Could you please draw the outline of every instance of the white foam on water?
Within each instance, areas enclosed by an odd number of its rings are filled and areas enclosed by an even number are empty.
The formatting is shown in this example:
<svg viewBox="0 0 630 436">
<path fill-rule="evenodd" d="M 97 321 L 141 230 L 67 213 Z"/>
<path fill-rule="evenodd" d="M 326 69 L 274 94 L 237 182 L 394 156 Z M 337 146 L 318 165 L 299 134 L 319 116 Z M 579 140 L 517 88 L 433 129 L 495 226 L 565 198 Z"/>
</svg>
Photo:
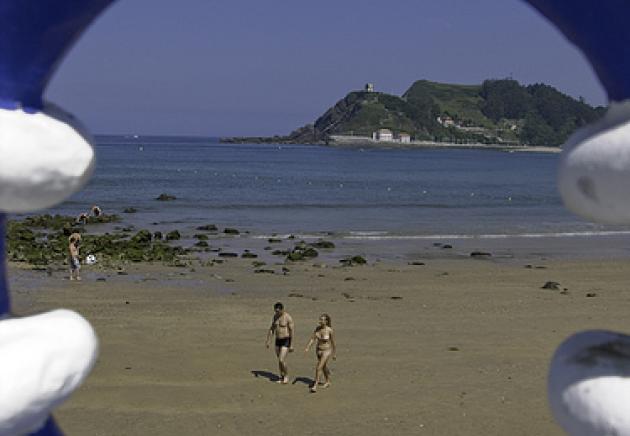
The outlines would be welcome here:
<svg viewBox="0 0 630 436">
<path fill-rule="evenodd" d="M 333 237 L 332 235 L 321 233 L 323 234 L 292 234 L 289 233 L 285 234 L 269 234 L 251 235 L 251 239 L 288 239 L 292 240 L 299 239 L 317 239 L 329 237 Z"/>
<path fill-rule="evenodd" d="M 422 235 L 356 235 L 352 234 L 341 237 L 344 239 L 367 240 L 422 240 L 445 239 L 497 239 L 520 238 L 554 238 L 577 237 L 610 236 L 615 236 L 630 235 L 630 231 L 583 231 L 579 232 L 565 232 L 543 233 L 502 234 L 482 234 L 478 235 L 460 234 L 444 234 Z"/>
</svg>

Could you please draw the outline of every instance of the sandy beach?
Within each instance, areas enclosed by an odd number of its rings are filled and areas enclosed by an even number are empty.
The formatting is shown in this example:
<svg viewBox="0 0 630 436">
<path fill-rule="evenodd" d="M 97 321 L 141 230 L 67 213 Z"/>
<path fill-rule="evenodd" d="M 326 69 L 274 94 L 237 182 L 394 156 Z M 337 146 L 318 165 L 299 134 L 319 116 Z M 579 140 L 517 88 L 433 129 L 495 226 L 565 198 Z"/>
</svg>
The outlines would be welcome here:
<svg viewBox="0 0 630 436">
<path fill-rule="evenodd" d="M 630 264 L 624 256 L 555 256 L 518 254 L 509 258 L 429 255 L 431 243 L 424 241 L 420 256 L 377 261 L 370 255 L 366 266 L 343 267 L 322 259 L 291 264 L 267 264 L 275 273 L 256 273 L 251 260 L 236 258 L 211 266 L 191 260 L 188 267 L 167 267 L 160 264 L 127 264 L 123 274 L 96 265 L 83 267 L 83 282 L 69 282 L 61 265 L 50 273 L 35 271 L 22 264 L 10 264 L 14 312 L 21 315 L 63 307 L 78 311 L 92 323 L 100 338 L 100 357 L 90 378 L 54 415 L 68 435 L 268 435 L 381 435 L 385 434 L 468 435 L 561 435 L 546 405 L 546 367 L 556 346 L 572 332 L 593 328 L 627 330 L 630 301 L 626 293 Z M 316 361 L 312 352 L 304 355 L 303 348 L 322 311 L 331 315 L 338 342 L 338 360 L 332 364 L 333 385 L 314 394 L 307 392 Z M 275 301 L 282 301 L 296 323 L 296 351 L 289 356 L 290 385 L 274 384 L 277 368 L 274 353 L 263 346 Z M 561 284 L 558 290 L 540 288 L 549 280 Z"/>
</svg>

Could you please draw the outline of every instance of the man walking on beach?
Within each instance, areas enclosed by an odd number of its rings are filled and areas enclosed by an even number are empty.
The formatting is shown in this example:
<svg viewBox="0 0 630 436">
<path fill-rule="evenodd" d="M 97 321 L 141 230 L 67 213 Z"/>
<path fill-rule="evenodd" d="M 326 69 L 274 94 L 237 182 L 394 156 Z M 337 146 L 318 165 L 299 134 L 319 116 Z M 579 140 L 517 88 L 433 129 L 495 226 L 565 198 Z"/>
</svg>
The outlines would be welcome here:
<svg viewBox="0 0 630 436">
<path fill-rule="evenodd" d="M 274 314 L 270 328 L 268 331 L 266 342 L 266 347 L 269 348 L 271 336 L 275 334 L 275 346 L 276 354 L 278 359 L 280 375 L 280 379 L 278 383 L 286 384 L 289 382 L 288 375 L 288 368 L 286 362 L 286 358 L 288 353 L 293 351 L 292 341 L 294 334 L 294 323 L 292 317 L 285 311 L 282 303 L 278 302 L 274 306 Z"/>
</svg>

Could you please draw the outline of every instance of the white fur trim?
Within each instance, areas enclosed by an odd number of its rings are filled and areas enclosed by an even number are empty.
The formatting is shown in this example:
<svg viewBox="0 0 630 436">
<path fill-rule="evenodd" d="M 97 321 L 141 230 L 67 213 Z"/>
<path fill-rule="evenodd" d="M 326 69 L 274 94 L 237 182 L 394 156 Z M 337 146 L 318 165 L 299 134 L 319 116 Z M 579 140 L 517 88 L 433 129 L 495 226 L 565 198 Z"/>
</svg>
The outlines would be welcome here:
<svg viewBox="0 0 630 436">
<path fill-rule="evenodd" d="M 25 212 L 46 208 L 59 203 L 82 187 L 91 174 L 94 163 L 94 152 L 86 135 L 74 117 L 49 104 L 43 112 L 31 114 L 18 110 L 10 110 L 0 109 L 0 212 Z"/>
<path fill-rule="evenodd" d="M 98 342 L 95 334 L 89 323 L 77 313 L 63 309 L 24 318 L 8 318 L 0 321 L 0 436 L 24 434 L 35 431 L 43 425 L 51 410 L 63 402 L 82 382 L 91 370 L 97 355 Z"/>
<path fill-rule="evenodd" d="M 566 207 L 577 214 L 593 221 L 612 224 L 630 224 L 630 101 L 621 103 L 612 103 L 606 115 L 599 121 L 578 131 L 571 136 L 563 148 L 558 174 L 558 186 Z"/>
</svg>

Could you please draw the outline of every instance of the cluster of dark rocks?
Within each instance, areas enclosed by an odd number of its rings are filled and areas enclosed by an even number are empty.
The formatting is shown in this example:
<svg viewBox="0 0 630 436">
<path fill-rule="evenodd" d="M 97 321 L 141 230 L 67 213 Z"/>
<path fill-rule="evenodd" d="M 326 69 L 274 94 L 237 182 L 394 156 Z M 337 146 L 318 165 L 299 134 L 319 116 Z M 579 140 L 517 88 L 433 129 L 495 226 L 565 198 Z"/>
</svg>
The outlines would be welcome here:
<svg viewBox="0 0 630 436">
<path fill-rule="evenodd" d="M 144 261 L 148 262 L 155 261 L 172 262 L 180 255 L 188 253 L 187 249 L 167 243 L 181 238 L 177 229 L 164 235 L 160 232 L 151 232 L 147 230 L 140 230 L 134 234 L 130 233 L 131 228 L 123 228 L 112 233 L 96 234 L 86 234 L 86 225 L 102 223 L 111 223 L 121 221 L 117 215 L 101 215 L 97 217 L 89 217 L 86 224 L 77 222 L 73 217 L 58 215 L 41 215 L 28 217 L 20 221 L 9 221 L 7 225 L 7 251 L 9 260 L 17 262 L 26 262 L 33 265 L 48 265 L 55 262 L 62 262 L 68 257 L 68 236 L 74 233 L 82 234 L 80 250 L 81 254 L 92 254 L 103 260 L 140 262 Z"/>
<path fill-rule="evenodd" d="M 101 264 L 114 265 L 123 262 L 151 262 L 158 261 L 177 266 L 181 264 L 180 259 L 194 252 L 216 252 L 217 259 L 212 260 L 212 264 L 221 262 L 223 258 L 237 257 L 253 260 L 257 272 L 270 272 L 262 268 L 265 262 L 255 261 L 259 256 L 246 248 L 241 254 L 224 251 L 220 248 L 211 247 L 209 242 L 210 236 L 226 235 L 238 237 L 241 233 L 238 229 L 227 227 L 220 231 L 216 224 L 208 224 L 196 227 L 197 232 L 193 235 L 195 242 L 189 247 L 178 246 L 172 242 L 182 240 L 182 235 L 177 229 L 166 232 L 143 229 L 137 230 L 132 226 L 115 226 L 111 232 L 101 233 L 87 232 L 86 229 L 93 224 L 117 223 L 121 221 L 119 215 L 108 215 L 90 216 L 84 221 L 77 221 L 75 217 L 45 214 L 27 217 L 21 220 L 12 220 L 7 223 L 7 240 L 6 247 L 9 261 L 25 262 L 36 267 L 46 267 L 51 264 L 67 262 L 68 253 L 68 237 L 75 232 L 81 234 L 80 252 L 82 256 L 94 255 Z M 291 248 L 273 250 L 271 254 L 284 257 L 285 262 L 299 262 L 313 259 L 319 256 L 319 250 L 331 250 L 335 248 L 334 242 L 321 239 L 310 243 L 303 241 L 295 242 Z M 345 266 L 365 265 L 366 259 L 361 256 L 350 256 L 339 261 Z M 294 236 L 283 239 L 274 236 L 268 239 L 270 244 L 275 244 L 295 240 Z M 126 208 L 124 213 L 133 213 L 131 208 Z M 283 275 L 289 272 L 288 268 L 283 268 Z M 264 250 L 272 250 L 271 245 Z"/>
<path fill-rule="evenodd" d="M 335 245 L 332 241 L 320 240 L 311 243 L 307 243 L 302 240 L 297 243 L 290 249 L 276 249 L 272 251 L 271 255 L 284 256 L 287 261 L 296 262 L 303 261 L 315 258 L 319 256 L 317 249 L 334 249 Z M 281 243 L 282 239 L 274 237 L 268 239 L 269 244 L 277 243 Z M 293 239 L 291 236 L 289 239 Z"/>
</svg>

